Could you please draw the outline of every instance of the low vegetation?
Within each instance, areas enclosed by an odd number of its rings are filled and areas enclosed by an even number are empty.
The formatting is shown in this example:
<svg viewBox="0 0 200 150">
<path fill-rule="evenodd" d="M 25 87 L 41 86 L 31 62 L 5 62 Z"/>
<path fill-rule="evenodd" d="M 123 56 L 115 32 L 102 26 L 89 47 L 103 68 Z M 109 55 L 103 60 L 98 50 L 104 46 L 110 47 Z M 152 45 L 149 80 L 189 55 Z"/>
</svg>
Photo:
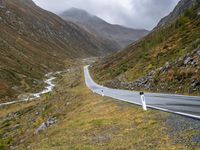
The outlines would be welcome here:
<svg viewBox="0 0 200 150">
<path fill-rule="evenodd" d="M 69 149 L 145 149 L 186 149 L 186 145 L 179 142 L 175 143 L 176 135 L 181 135 L 180 133 L 172 136 L 168 133 L 169 127 L 166 122 L 166 120 L 169 114 L 151 110 L 145 112 L 139 107 L 105 97 L 95 95 L 88 89 L 86 87 L 84 83 L 83 73 L 80 68 L 76 68 L 58 78 L 56 88 L 53 93 L 45 95 L 37 101 L 22 104 L 18 104 L 1 108 L 0 119 L 0 149 L 56 149 L 62 149 L 64 150 Z M 45 130 L 37 134 L 35 132 L 38 127 L 49 118 L 56 118 L 57 123 L 51 126 Z M 197 134 L 189 130 L 183 134 L 188 136 L 183 136 L 183 139 L 193 139 L 189 136 Z M 189 147 L 194 147 L 191 141 Z"/>
<path fill-rule="evenodd" d="M 65 64 L 71 65 L 75 58 L 83 58 L 91 56 L 101 56 L 115 51 L 115 47 L 111 46 L 108 41 L 98 38 L 76 25 L 68 21 L 66 22 L 54 14 L 44 10 L 39 7 L 31 0 L 16 0 L 12 1 L 4 0 L 0 0 L 0 102 L 7 102 L 16 98 L 20 93 L 36 91 L 43 86 L 37 87 L 41 82 L 45 74 L 54 71 L 62 70 L 67 65 Z"/>
<path fill-rule="evenodd" d="M 167 26 L 162 27 L 157 29 L 151 33 L 146 37 L 139 41 L 135 44 L 130 46 L 125 50 L 121 52 L 114 55 L 108 57 L 102 60 L 97 62 L 91 70 L 96 81 L 113 87 L 110 82 L 115 79 L 125 83 L 133 82 L 145 76 L 152 71 L 156 71 L 168 64 L 168 63 L 176 66 L 170 66 L 171 70 L 167 70 L 166 76 L 162 76 L 162 72 L 156 76 L 158 81 L 165 80 L 166 86 L 162 89 L 156 89 L 152 87 L 151 91 L 174 92 L 192 94 L 190 93 L 196 94 L 200 93 L 200 89 L 197 91 L 188 92 L 190 88 L 187 83 L 192 84 L 192 80 L 195 80 L 199 81 L 199 57 L 195 67 L 190 65 L 182 64 L 183 67 L 179 69 L 180 65 L 179 66 L 175 63 L 181 60 L 184 61 L 188 57 L 190 57 L 191 53 L 199 49 L 200 47 L 200 19 L 198 14 L 199 10 L 199 3 L 187 11 L 175 22 Z M 166 89 L 172 80 L 179 86 L 174 89 L 174 87 L 170 89 Z M 181 84 L 175 78 L 182 78 Z M 154 84 L 161 87 L 160 82 L 158 83 L 154 82 Z M 191 72 L 185 74 L 185 76 L 183 72 Z M 190 77 L 191 81 L 187 82 Z M 174 74 L 170 73 L 174 71 Z M 167 80 L 169 77 L 171 80 Z M 181 77 L 183 74 L 184 78 Z M 190 68 L 193 67 L 194 69 Z"/>
</svg>

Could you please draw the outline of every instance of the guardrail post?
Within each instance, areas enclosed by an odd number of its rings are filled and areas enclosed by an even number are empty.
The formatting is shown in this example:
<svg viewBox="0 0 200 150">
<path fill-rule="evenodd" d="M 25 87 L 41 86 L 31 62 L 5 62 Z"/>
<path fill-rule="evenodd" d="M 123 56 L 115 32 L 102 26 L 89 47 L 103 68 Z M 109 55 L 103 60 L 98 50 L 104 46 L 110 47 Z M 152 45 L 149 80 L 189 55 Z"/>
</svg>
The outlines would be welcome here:
<svg viewBox="0 0 200 150">
<path fill-rule="evenodd" d="M 147 111 L 147 108 L 145 98 L 144 92 L 140 92 L 141 99 L 142 103 L 143 110 L 146 111 Z"/>
<path fill-rule="evenodd" d="M 101 91 L 103 98 L 105 96 L 104 93 L 103 88 Z"/>
</svg>

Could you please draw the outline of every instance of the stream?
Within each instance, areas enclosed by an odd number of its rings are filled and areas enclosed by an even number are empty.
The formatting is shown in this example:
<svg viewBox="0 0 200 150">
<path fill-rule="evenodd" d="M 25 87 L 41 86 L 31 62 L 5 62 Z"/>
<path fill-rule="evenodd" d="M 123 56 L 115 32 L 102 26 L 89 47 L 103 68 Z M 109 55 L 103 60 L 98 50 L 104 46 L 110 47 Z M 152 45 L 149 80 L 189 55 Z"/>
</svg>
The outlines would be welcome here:
<svg viewBox="0 0 200 150">
<path fill-rule="evenodd" d="M 57 78 L 55 76 L 60 74 L 66 72 L 70 71 L 70 69 L 69 69 L 62 71 L 58 71 L 54 73 L 49 73 L 44 76 L 48 79 L 44 80 L 45 85 L 46 83 L 47 85 L 42 91 L 37 93 L 33 93 L 29 95 L 25 98 L 21 100 L 17 100 L 9 102 L 3 103 L 0 104 L 0 107 L 9 105 L 18 103 L 27 102 L 38 99 L 39 98 L 43 95 L 48 93 L 52 92 L 55 86 L 56 85 L 52 82 Z"/>
</svg>

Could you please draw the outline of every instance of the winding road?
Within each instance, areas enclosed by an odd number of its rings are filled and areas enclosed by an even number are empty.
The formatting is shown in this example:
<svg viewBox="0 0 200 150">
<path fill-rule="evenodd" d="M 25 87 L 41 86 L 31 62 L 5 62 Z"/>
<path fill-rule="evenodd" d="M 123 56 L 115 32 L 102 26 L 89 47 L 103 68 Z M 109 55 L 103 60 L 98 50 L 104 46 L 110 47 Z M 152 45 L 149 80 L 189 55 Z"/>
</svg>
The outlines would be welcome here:
<svg viewBox="0 0 200 150">
<path fill-rule="evenodd" d="M 171 94 L 145 93 L 146 102 L 148 108 L 151 108 L 159 110 L 176 114 L 194 118 L 199 119 L 200 119 L 200 97 L 196 96 L 188 96 Z M 142 105 L 141 100 L 139 93 L 140 92 L 123 90 L 113 89 L 101 86 L 94 82 L 90 75 L 88 68 L 90 66 L 86 66 L 85 65 L 84 70 L 85 81 L 88 88 L 95 93 L 116 99 L 134 104 L 138 105 Z"/>
</svg>

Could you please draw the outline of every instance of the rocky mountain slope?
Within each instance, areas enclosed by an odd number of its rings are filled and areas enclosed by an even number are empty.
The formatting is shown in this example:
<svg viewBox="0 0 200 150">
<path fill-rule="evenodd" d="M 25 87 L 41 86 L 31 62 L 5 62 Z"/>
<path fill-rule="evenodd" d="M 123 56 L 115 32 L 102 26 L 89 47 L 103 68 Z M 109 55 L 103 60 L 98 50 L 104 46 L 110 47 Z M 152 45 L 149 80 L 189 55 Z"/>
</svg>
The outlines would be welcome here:
<svg viewBox="0 0 200 150">
<path fill-rule="evenodd" d="M 183 15 L 183 12 L 184 14 L 186 10 L 187 12 L 187 9 L 191 7 L 195 4 L 197 4 L 197 1 L 195 0 L 181 0 L 172 12 L 167 16 L 162 19 L 161 20 L 158 24 L 156 28 L 165 26 L 169 24 L 174 22 L 180 15 Z"/>
<path fill-rule="evenodd" d="M 62 18 L 68 21 L 71 21 L 82 27 L 88 31 L 103 39 L 107 39 L 110 43 L 111 44 L 117 45 L 117 48 L 118 50 L 124 48 L 130 44 L 134 42 L 143 37 L 149 33 L 147 30 L 139 29 L 134 29 L 123 27 L 124 26 L 114 25 L 110 24 L 98 17 L 90 14 L 87 11 L 75 8 L 72 8 L 66 11 L 59 15 L 62 17 Z"/>
<path fill-rule="evenodd" d="M 192 2 L 189 0 L 182 0 L 171 14 L 161 21 L 165 20 L 166 23 L 159 23 L 158 27 L 153 32 L 135 44 L 132 44 L 123 51 L 97 62 L 91 69 L 94 77 L 97 81 L 108 86 L 119 88 L 135 90 L 143 90 L 157 92 L 165 92 L 187 94 L 200 95 L 200 24 L 200 1 L 193 1 L 193 4 L 187 5 Z M 174 17 L 170 18 L 176 13 L 178 7 L 182 13 L 176 17 L 177 19 L 171 22 Z M 161 27 L 160 24 L 164 24 Z"/>
<path fill-rule="evenodd" d="M 63 69 L 65 65 L 71 64 L 71 59 L 83 57 L 104 55 L 107 53 L 112 52 L 113 48 L 109 44 L 109 43 L 95 37 L 86 31 L 71 22 L 66 22 L 59 17 L 38 7 L 30 0 L 0 0 L 0 99 L 4 101 L 10 99 L 10 95 L 14 97 L 16 93 L 20 93 L 23 91 L 29 91 L 35 88 L 43 82 L 39 81 L 43 78 L 44 74 L 54 70 L 59 70 Z"/>
</svg>

